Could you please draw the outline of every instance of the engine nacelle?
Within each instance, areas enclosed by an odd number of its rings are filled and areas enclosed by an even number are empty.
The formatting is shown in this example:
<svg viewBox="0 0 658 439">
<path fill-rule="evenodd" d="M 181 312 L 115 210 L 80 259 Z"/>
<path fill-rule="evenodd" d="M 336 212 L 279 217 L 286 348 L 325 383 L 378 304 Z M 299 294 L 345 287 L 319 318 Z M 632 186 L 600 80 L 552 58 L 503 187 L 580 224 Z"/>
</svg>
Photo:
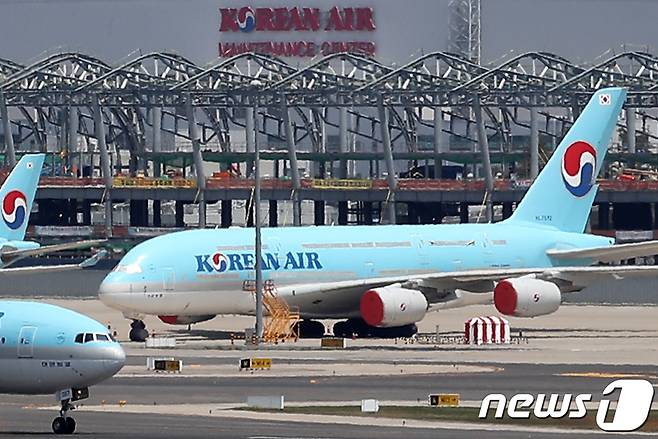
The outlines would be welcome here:
<svg viewBox="0 0 658 439">
<path fill-rule="evenodd" d="M 360 302 L 360 310 L 363 320 L 369 325 L 376 327 L 397 327 L 412 324 L 422 320 L 426 313 L 428 306 L 425 296 L 420 291 L 402 288 L 398 285 L 391 285 L 391 286 L 376 288 L 366 291 L 362 296 Z"/>
<path fill-rule="evenodd" d="M 554 312 L 559 308 L 561 301 L 561 293 L 559 287 L 553 283 L 537 279 L 529 278 L 513 278 L 503 280 L 498 283 L 494 289 L 494 303 L 497 310 L 504 315 L 520 317 L 534 317 L 549 314 Z"/>
<path fill-rule="evenodd" d="M 201 322 L 205 321 L 210 320 L 216 316 L 214 315 L 190 316 L 175 316 L 157 316 L 161 321 L 167 324 L 174 325 L 187 325 Z"/>
</svg>

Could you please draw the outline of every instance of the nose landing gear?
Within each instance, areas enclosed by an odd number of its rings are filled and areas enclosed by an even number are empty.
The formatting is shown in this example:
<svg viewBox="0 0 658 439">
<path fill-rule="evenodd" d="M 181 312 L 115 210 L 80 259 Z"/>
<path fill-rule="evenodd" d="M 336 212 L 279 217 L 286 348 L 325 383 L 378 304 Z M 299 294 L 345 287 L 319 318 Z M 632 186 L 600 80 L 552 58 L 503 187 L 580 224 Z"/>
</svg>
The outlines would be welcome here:
<svg viewBox="0 0 658 439">
<path fill-rule="evenodd" d="M 80 388 L 78 389 L 67 389 L 57 392 L 56 396 L 60 403 L 61 404 L 60 415 L 53 420 L 52 425 L 53 432 L 56 434 L 73 434 L 76 428 L 76 423 L 74 419 L 69 416 L 69 412 L 75 409 L 75 407 L 72 402 L 88 398 L 89 394 L 88 388 Z"/>
<path fill-rule="evenodd" d="M 55 434 L 70 434 L 74 433 L 76 427 L 76 423 L 74 419 L 68 415 L 70 410 L 71 411 L 75 408 L 73 404 L 71 404 L 70 399 L 66 399 L 61 402 L 60 416 L 55 418 L 52 423 L 52 429 Z"/>
<path fill-rule="evenodd" d="M 131 341 L 138 342 L 144 342 L 148 337 L 148 332 L 146 329 L 145 323 L 141 320 L 133 320 L 131 324 L 131 329 L 129 333 L 129 337 Z"/>
</svg>

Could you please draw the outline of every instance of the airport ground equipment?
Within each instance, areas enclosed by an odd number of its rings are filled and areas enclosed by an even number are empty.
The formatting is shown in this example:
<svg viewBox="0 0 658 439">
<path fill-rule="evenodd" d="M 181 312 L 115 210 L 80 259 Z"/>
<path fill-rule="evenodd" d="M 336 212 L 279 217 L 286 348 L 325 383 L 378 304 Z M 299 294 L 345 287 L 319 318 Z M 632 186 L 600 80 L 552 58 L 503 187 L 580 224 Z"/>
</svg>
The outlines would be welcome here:
<svg viewBox="0 0 658 439">
<path fill-rule="evenodd" d="M 263 304 L 267 313 L 263 334 L 263 341 L 273 343 L 298 340 L 300 335 L 299 331 L 300 315 L 298 311 L 291 308 L 284 299 L 279 296 L 275 285 L 273 281 L 268 280 L 263 283 Z M 243 288 L 253 292 L 255 295 L 255 282 L 245 282 Z"/>
<path fill-rule="evenodd" d="M 299 335 L 298 325 L 300 321 L 300 313 L 296 310 L 292 310 L 285 300 L 278 295 L 274 282 L 270 281 L 265 281 L 263 289 L 263 303 L 268 313 L 265 324 L 263 337 L 264 341 L 274 343 L 289 341 L 295 341 L 299 339 Z"/>
<path fill-rule="evenodd" d="M 428 397 L 428 402 L 430 406 L 441 407 L 459 407 L 460 401 L 460 394 L 429 394 Z"/>
</svg>

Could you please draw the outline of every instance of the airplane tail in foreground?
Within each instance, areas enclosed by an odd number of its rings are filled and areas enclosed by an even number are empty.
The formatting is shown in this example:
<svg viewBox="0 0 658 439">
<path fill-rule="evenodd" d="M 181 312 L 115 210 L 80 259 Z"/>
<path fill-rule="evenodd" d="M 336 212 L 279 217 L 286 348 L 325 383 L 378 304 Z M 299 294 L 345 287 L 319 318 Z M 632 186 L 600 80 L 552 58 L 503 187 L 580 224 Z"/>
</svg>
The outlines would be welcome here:
<svg viewBox="0 0 658 439">
<path fill-rule="evenodd" d="M 9 240 L 23 240 L 26 230 L 41 171 L 45 156 L 41 154 L 29 154 L 23 156 L 11 172 L 0 189 L 0 201 L 2 205 L 0 211 L 2 218 L 0 222 L 0 237 Z"/>
<path fill-rule="evenodd" d="M 584 231 L 597 190 L 596 179 L 604 160 L 613 131 L 626 96 L 626 91 L 621 88 L 606 88 L 596 92 L 559 145 L 512 215 L 506 222 L 551 226 L 563 231 L 580 233 Z"/>
</svg>

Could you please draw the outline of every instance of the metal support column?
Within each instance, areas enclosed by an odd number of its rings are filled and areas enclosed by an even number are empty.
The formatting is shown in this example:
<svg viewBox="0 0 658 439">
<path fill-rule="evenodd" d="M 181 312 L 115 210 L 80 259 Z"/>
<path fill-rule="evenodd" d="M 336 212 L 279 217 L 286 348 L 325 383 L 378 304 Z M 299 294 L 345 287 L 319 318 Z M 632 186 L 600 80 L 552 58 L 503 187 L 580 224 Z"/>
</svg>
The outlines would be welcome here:
<svg viewBox="0 0 658 439">
<path fill-rule="evenodd" d="M 79 118 L 78 109 L 75 107 L 69 107 L 68 112 L 68 143 L 67 148 L 69 152 L 69 160 L 71 165 L 71 169 L 73 169 L 74 158 L 77 154 L 79 161 L 79 170 L 78 168 L 79 176 L 77 173 L 72 177 L 82 177 L 83 168 L 82 159 L 82 155 L 78 148 L 78 138 Z"/>
<path fill-rule="evenodd" d="M 162 117 L 162 109 L 159 107 L 154 107 L 152 110 L 152 150 L 154 153 L 158 153 L 162 152 L 162 131 L 161 127 Z M 161 164 L 158 159 L 153 164 L 154 169 L 153 174 L 156 178 L 161 176 L 162 168 Z"/>
<path fill-rule="evenodd" d="M 513 204 L 510 202 L 506 202 L 502 204 L 502 218 L 505 219 L 510 218 L 513 212 Z"/>
<path fill-rule="evenodd" d="M 262 251 L 260 206 L 261 194 L 260 167 L 259 146 L 257 137 L 255 137 L 254 148 L 254 177 L 255 181 L 254 200 L 255 243 L 255 273 L 256 295 L 256 318 L 255 333 L 259 342 L 263 336 L 263 288 L 262 265 Z M 253 114 L 258 114 L 258 105 L 254 104 Z"/>
<path fill-rule="evenodd" d="M 181 201 L 177 200 L 176 202 L 175 200 L 175 227 L 176 227 L 180 228 L 185 226 L 184 217 L 184 203 Z"/>
<path fill-rule="evenodd" d="M 387 172 L 387 180 L 389 188 L 389 193 L 386 205 L 387 206 L 388 218 L 390 224 L 396 224 L 395 192 L 397 187 L 397 180 L 395 175 L 395 171 L 393 158 L 389 124 L 389 115 L 387 109 L 384 105 L 383 99 L 380 95 L 378 102 L 378 110 L 380 122 L 382 140 Z"/>
<path fill-rule="evenodd" d="M 232 200 L 221 200 L 221 228 L 227 228 L 232 226 Z"/>
<path fill-rule="evenodd" d="M 610 203 L 606 202 L 603 202 L 598 205 L 598 228 L 604 230 L 610 230 Z"/>
<path fill-rule="evenodd" d="M 11 167 L 15 166 L 16 162 L 16 158 L 13 138 L 10 119 L 9 117 L 8 110 L 4 93 L 0 92 L 0 115 L 2 119 L 4 137 L 6 161 Z"/>
<path fill-rule="evenodd" d="M 198 194 L 197 199 L 199 206 L 199 220 L 198 224 L 200 228 L 204 228 L 206 225 L 206 207 L 205 195 L 206 181 L 203 166 L 203 160 L 200 145 L 200 137 L 198 131 L 194 109 L 192 105 L 192 101 L 191 96 L 188 95 L 186 102 L 186 111 L 188 122 L 188 126 L 189 136 L 192 142 L 194 164 L 196 176 Z"/>
<path fill-rule="evenodd" d="M 162 116 L 162 109 L 159 107 L 155 107 L 151 110 L 152 124 L 152 150 L 155 154 L 162 152 L 162 132 L 161 128 Z M 162 223 L 161 218 L 161 200 L 152 200 L 153 220 L 152 225 L 155 227 L 161 227 Z M 162 165 L 159 159 L 155 159 L 153 162 L 153 175 L 157 178 L 161 177 L 162 169 Z"/>
<path fill-rule="evenodd" d="M 486 194 L 485 195 L 486 217 L 487 222 L 493 222 L 493 209 L 492 198 L 494 186 L 492 169 L 491 165 L 488 142 L 486 134 L 484 118 L 480 102 L 480 98 L 479 95 L 474 95 L 473 104 L 473 110 L 475 115 L 477 126 L 477 136 L 479 148 L 482 156 L 482 162 L 485 179 Z"/>
<path fill-rule="evenodd" d="M 269 220 L 268 223 L 269 227 L 278 227 L 278 204 L 277 200 L 269 200 L 269 212 L 268 216 Z"/>
<path fill-rule="evenodd" d="M 314 225 L 319 226 L 324 225 L 325 223 L 325 202 L 321 200 L 316 200 L 314 203 Z"/>
<path fill-rule="evenodd" d="M 459 204 L 459 209 L 460 223 L 464 224 L 465 223 L 469 223 L 469 206 L 467 203 L 463 202 Z"/>
<path fill-rule="evenodd" d="M 105 221 L 106 237 L 112 237 L 112 215 L 113 211 L 112 204 L 112 190 L 113 182 L 110 158 L 107 146 L 102 111 L 100 105 L 99 98 L 96 96 L 93 102 L 93 114 L 95 135 L 100 153 L 100 160 L 102 175 L 104 181 L 105 189 L 104 193 Z"/>
<path fill-rule="evenodd" d="M 246 148 L 246 152 L 251 153 L 255 151 L 255 144 L 257 133 L 254 121 L 256 109 L 252 108 L 246 108 L 245 127 Z M 254 171 L 254 164 L 252 160 L 248 159 L 246 162 L 246 166 L 245 175 L 247 178 L 251 177 Z"/>
<path fill-rule="evenodd" d="M 538 111 L 537 107 L 534 106 L 530 108 L 530 178 L 534 179 L 538 176 L 539 170 L 539 138 Z"/>
<path fill-rule="evenodd" d="M 348 113 L 346 107 L 340 107 L 339 110 L 339 149 L 340 153 L 345 153 L 349 152 L 348 125 Z M 339 165 L 339 173 L 338 178 L 344 179 L 348 178 L 348 164 L 346 159 L 341 159 Z"/>
<path fill-rule="evenodd" d="M 434 162 L 434 178 L 438 179 L 442 178 L 442 160 L 440 159 L 440 155 L 443 151 L 442 137 L 443 123 L 442 111 L 441 107 L 434 107 L 434 151 L 435 155 Z M 426 178 L 428 177 L 426 174 Z"/>
<path fill-rule="evenodd" d="M 626 114 L 627 133 L 628 153 L 636 153 L 636 108 L 628 108 L 625 110 Z"/>
<path fill-rule="evenodd" d="M 294 135 L 294 130 L 290 118 L 289 109 L 286 100 L 286 96 L 281 96 L 281 110 L 283 117 L 283 121 L 285 128 L 291 175 L 293 186 L 292 200 L 293 204 L 293 226 L 301 226 L 301 205 L 300 196 L 301 184 L 297 160 L 295 140 Z"/>
</svg>

